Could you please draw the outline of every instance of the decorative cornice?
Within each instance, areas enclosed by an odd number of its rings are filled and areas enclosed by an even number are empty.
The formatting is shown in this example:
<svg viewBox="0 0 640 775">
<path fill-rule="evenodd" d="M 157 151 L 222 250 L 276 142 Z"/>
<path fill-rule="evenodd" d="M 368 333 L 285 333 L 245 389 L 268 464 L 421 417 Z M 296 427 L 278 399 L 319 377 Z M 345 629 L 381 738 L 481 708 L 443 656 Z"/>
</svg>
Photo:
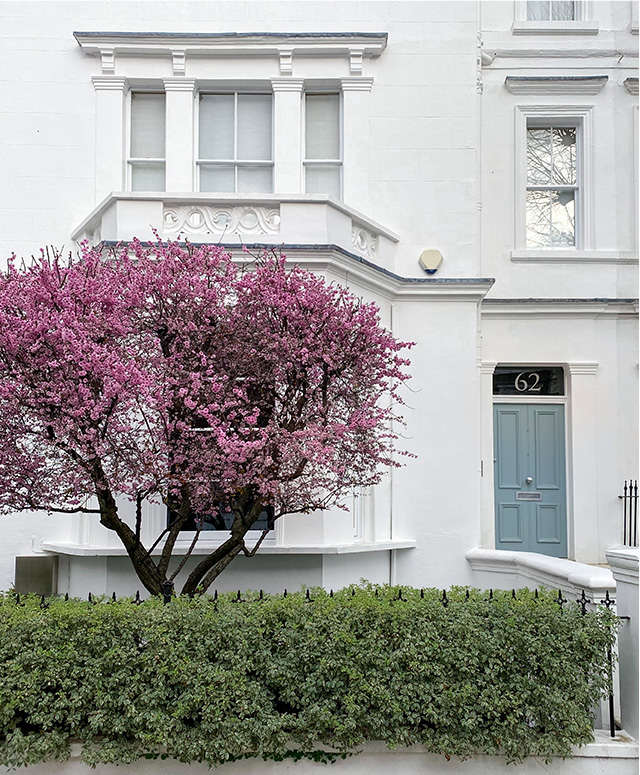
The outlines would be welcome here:
<svg viewBox="0 0 640 775">
<path fill-rule="evenodd" d="M 638 299 L 582 298 L 551 298 L 507 299 L 485 298 L 482 304 L 481 312 L 483 317 L 506 319 L 548 317 L 564 317 L 594 319 L 603 316 L 625 316 L 638 317 Z"/>
<path fill-rule="evenodd" d="M 494 58 L 513 58 L 545 60 L 551 58 L 580 59 L 580 60 L 592 58 L 620 61 L 621 58 L 638 60 L 638 51 L 633 49 L 600 48 L 554 47 L 540 46 L 536 40 L 536 45 L 523 46 L 518 48 L 493 48 L 489 50 Z"/>
<path fill-rule="evenodd" d="M 176 51 L 209 56 L 270 54 L 280 57 L 281 53 L 287 58 L 290 52 L 293 56 L 299 53 L 327 56 L 353 55 L 357 66 L 358 57 L 378 57 L 387 45 L 387 33 L 361 32 L 327 33 L 194 33 L 114 32 L 82 31 L 73 33 L 82 50 L 88 54 L 99 54 L 101 49 L 112 48 L 115 54 L 156 55 L 171 55 Z"/>
<path fill-rule="evenodd" d="M 347 77 L 340 79 L 342 91 L 372 91 L 373 77 L 365 77 L 359 76 L 357 77 Z"/>
<path fill-rule="evenodd" d="M 505 86 L 512 94 L 586 94 L 593 95 L 598 93 L 608 81 L 608 75 L 599 76 L 507 76 L 505 80 Z"/>
<path fill-rule="evenodd" d="M 622 82 L 630 94 L 638 96 L 639 92 L 639 77 L 629 77 Z"/>
<path fill-rule="evenodd" d="M 92 77 L 92 82 L 95 90 L 111 90 L 124 92 L 126 94 L 129 90 L 129 83 L 127 78 L 113 75 L 97 75 Z"/>
</svg>

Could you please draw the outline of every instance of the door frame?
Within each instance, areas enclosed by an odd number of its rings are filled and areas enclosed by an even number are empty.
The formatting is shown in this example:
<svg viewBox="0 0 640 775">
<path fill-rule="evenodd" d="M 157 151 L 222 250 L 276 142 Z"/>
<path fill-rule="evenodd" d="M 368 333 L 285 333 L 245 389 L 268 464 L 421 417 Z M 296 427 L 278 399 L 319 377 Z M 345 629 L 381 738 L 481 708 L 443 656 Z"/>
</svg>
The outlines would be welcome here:
<svg viewBox="0 0 640 775">
<path fill-rule="evenodd" d="M 480 547 L 496 550 L 494 464 L 494 404 L 552 404 L 564 406 L 565 462 L 567 542 L 567 555 L 569 559 L 575 559 L 574 496 L 572 419 L 572 398 L 573 376 L 575 367 L 572 363 L 557 361 L 543 361 L 533 359 L 517 362 L 509 360 L 493 361 L 482 361 L 480 365 L 481 381 L 481 461 L 479 471 L 481 479 L 481 510 Z M 532 400 L 531 396 L 505 395 L 497 396 L 493 394 L 493 375 L 498 365 L 513 367 L 560 367 L 564 369 L 565 396 L 540 396 Z"/>
</svg>

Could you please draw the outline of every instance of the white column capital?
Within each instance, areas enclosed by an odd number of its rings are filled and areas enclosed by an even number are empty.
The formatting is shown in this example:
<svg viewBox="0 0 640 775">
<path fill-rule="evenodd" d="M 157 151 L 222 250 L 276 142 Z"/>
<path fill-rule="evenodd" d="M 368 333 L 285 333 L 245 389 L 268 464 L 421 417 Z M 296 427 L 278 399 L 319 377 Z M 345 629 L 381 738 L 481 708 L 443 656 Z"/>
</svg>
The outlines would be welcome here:
<svg viewBox="0 0 640 775">
<path fill-rule="evenodd" d="M 304 83 L 304 79 L 296 79 L 289 77 L 279 77 L 271 79 L 271 83 L 273 92 L 296 92 L 300 93 L 303 91 Z"/>
<path fill-rule="evenodd" d="M 354 76 L 352 77 L 346 77 L 341 79 L 341 87 L 343 92 L 350 91 L 363 91 L 370 92 L 372 89 L 373 81 L 373 77 Z"/>
<path fill-rule="evenodd" d="M 127 78 L 113 75 L 97 75 L 92 77 L 92 82 L 96 91 L 101 90 L 120 91 L 126 94 L 129 90 L 129 83 Z"/>
<path fill-rule="evenodd" d="M 166 92 L 187 92 L 193 94 L 197 91 L 197 81 L 193 78 L 187 78 L 183 76 L 178 76 L 176 77 L 163 78 L 163 85 Z"/>
</svg>

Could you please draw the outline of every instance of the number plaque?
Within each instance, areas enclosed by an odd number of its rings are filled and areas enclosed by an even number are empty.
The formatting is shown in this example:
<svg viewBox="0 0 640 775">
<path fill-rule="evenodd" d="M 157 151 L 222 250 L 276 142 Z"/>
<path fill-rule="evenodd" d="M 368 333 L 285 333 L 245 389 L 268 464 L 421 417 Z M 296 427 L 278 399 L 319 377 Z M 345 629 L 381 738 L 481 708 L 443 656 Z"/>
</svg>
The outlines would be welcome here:
<svg viewBox="0 0 640 775">
<path fill-rule="evenodd" d="M 514 366 L 497 366 L 493 376 L 493 395 L 507 395 L 524 396 L 531 398 L 542 396 L 564 396 L 564 369 L 560 367 Z"/>
</svg>

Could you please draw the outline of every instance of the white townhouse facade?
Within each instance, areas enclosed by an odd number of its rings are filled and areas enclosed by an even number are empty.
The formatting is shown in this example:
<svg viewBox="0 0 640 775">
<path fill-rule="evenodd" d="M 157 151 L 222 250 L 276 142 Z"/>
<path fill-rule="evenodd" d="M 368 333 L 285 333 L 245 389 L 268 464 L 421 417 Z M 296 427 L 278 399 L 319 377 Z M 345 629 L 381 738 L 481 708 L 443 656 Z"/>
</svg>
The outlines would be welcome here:
<svg viewBox="0 0 640 775">
<path fill-rule="evenodd" d="M 48 244 L 74 249 L 82 239 L 98 245 L 159 235 L 229 246 L 280 246 L 289 258 L 379 305 L 383 322 L 400 339 L 414 341 L 403 446 L 414 455 L 372 490 L 356 493 L 348 510 L 281 518 L 254 558 L 239 557 L 219 579 L 218 588 L 298 589 L 301 584 L 338 588 L 362 579 L 420 586 L 516 584 L 520 557 L 527 557 L 535 580 L 545 582 L 561 567 L 566 577 L 606 564 L 606 548 L 622 541 L 622 482 L 637 476 L 638 66 L 638 3 L 627 2 L 416 1 L 184 2 L 20 2 L 5 0 L 0 7 L 0 246 L 3 261 L 13 252 L 27 257 Z M 0 588 L 46 585 L 61 594 L 133 594 L 139 586 L 119 541 L 90 516 L 41 514 L 5 515 L 0 523 Z M 161 532 L 167 514 L 150 504 L 143 519 L 148 538 Z M 223 538 L 211 529 L 201 539 L 203 553 Z"/>
</svg>

